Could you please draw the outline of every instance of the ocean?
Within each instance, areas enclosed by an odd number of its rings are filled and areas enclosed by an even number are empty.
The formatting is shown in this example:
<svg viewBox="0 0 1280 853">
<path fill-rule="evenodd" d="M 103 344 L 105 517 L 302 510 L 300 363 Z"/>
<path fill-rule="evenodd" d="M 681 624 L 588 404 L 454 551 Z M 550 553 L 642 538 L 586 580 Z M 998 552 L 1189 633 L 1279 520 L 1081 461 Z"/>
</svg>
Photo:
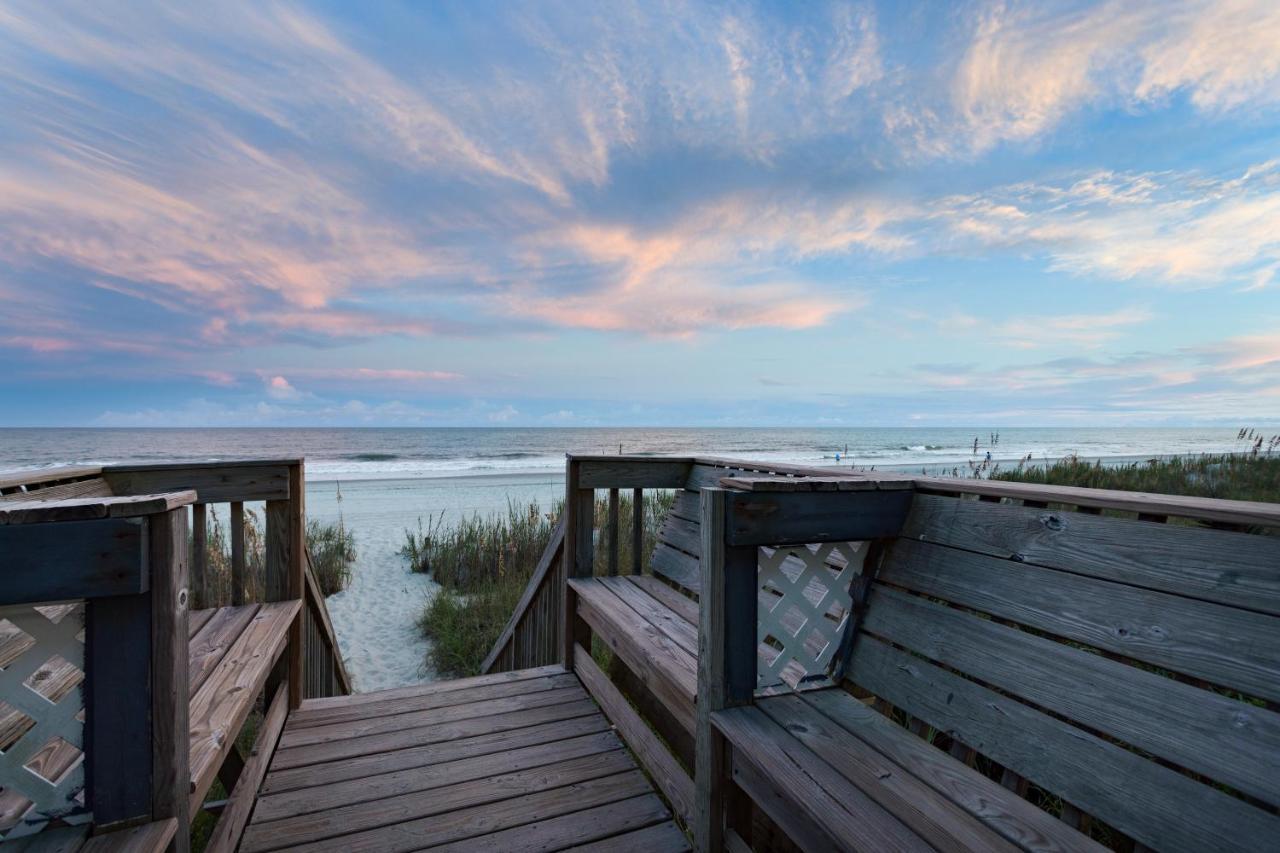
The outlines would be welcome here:
<svg viewBox="0 0 1280 853">
<path fill-rule="evenodd" d="M 913 428 L 902 429 L 800 428 L 702 429 L 639 428 L 201 429 L 0 429 L 0 472 L 70 464 L 306 457 L 308 515 L 328 522 L 340 519 L 354 533 L 358 555 L 350 586 L 327 601 L 356 688 L 367 691 L 434 678 L 426 662 L 427 646 L 414 623 L 437 586 L 426 576 L 412 574 L 398 552 L 406 530 L 439 517 L 448 522 L 464 515 L 504 512 L 509 502 L 521 507 L 535 500 L 546 509 L 562 494 L 564 454 L 712 455 L 802 465 L 944 472 L 962 471 L 991 452 L 993 461 L 1012 466 L 1029 455 L 1038 463 L 1070 455 L 1116 461 L 1192 453 L 1247 450 L 1231 428 L 1077 428 L 1005 429 Z"/>
</svg>

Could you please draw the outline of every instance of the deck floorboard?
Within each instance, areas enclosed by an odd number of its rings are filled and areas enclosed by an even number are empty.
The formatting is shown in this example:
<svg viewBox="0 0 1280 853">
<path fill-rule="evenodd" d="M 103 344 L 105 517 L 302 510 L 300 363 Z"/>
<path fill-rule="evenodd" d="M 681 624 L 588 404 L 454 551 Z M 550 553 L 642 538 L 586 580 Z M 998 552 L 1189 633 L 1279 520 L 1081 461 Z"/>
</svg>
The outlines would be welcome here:
<svg viewBox="0 0 1280 853">
<path fill-rule="evenodd" d="M 618 850 L 651 839 L 659 850 L 683 850 L 688 848 L 671 815 L 599 709 L 572 674 L 544 667 L 526 677 L 481 680 L 456 688 L 402 689 L 304 707 L 290 715 L 239 849 L 245 853 L 293 849 L 322 850 L 554 850 L 589 845 Z"/>
</svg>

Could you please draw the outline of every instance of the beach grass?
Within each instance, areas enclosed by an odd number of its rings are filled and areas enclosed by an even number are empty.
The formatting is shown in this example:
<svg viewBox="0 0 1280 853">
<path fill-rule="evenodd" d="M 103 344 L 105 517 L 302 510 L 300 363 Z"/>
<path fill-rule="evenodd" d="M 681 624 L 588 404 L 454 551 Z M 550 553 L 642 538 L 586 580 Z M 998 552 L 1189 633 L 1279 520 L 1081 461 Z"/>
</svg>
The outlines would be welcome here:
<svg viewBox="0 0 1280 853">
<path fill-rule="evenodd" d="M 357 559 L 354 535 L 341 520 L 334 523 L 325 523 L 308 518 L 305 528 L 306 546 L 322 593 L 327 596 L 343 590 L 350 581 L 352 563 Z M 203 589 L 193 590 L 193 609 L 226 606 L 232 603 L 231 574 L 232 559 L 229 531 L 217 515 L 209 512 L 206 529 L 207 564 Z M 245 556 L 245 601 L 261 601 L 264 588 L 265 560 L 265 539 L 261 519 L 256 511 L 246 507 L 244 516 Z"/>
<path fill-rule="evenodd" d="M 417 571 L 428 571 L 442 586 L 420 615 L 418 626 L 430 641 L 429 664 L 442 677 L 474 676 L 511 615 L 551 537 L 564 505 L 559 501 L 547 511 L 537 503 L 520 506 L 509 504 L 507 513 L 467 518 L 446 527 L 441 517 L 406 533 L 406 542 L 401 552 Z M 657 532 L 675 496 L 667 492 L 648 492 L 644 497 L 642 561 L 646 564 L 657 541 Z M 619 539 L 623 543 L 631 542 L 633 513 L 630 495 L 623 495 L 619 507 Z M 609 503 L 602 499 L 595 502 L 596 528 L 605 530 Z M 626 574 L 632 571 L 630 547 L 619 548 L 619 572 Z M 603 565 L 608 544 L 606 535 L 597 537 L 596 565 Z"/>
<path fill-rule="evenodd" d="M 1004 470 L 994 468 L 989 479 L 1039 484 L 1070 486 L 1251 501 L 1280 502 L 1280 453 L 1211 454 L 1173 457 L 1111 466 L 1070 456 L 1046 465 L 1030 465 Z"/>
</svg>

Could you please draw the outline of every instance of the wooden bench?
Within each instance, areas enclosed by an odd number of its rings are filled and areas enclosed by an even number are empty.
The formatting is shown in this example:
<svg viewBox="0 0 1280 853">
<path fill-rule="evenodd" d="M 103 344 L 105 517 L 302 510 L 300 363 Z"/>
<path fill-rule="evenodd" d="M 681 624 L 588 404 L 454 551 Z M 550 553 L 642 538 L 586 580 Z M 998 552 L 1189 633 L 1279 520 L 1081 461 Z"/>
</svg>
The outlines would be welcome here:
<svg viewBox="0 0 1280 853">
<path fill-rule="evenodd" d="M 848 623 L 847 663 L 832 685 L 762 698 L 756 693 L 756 614 L 741 603 L 754 601 L 756 551 L 771 535 L 730 505 L 733 492 L 704 491 L 697 816 L 695 828 L 701 849 L 752 843 L 750 812 L 758 809 L 804 850 L 1029 850 L 1152 849 L 1181 851 L 1275 849 L 1280 830 L 1280 537 L 1223 528 L 1234 519 L 1280 527 L 1280 507 L 1182 499 L 1125 500 L 1128 517 L 1101 517 L 1107 494 L 1023 490 L 1001 504 L 998 484 L 983 484 L 984 500 L 961 499 L 962 483 L 936 488 L 922 481 L 898 532 L 880 539 L 860 577 Z M 802 505 L 777 495 L 778 518 L 796 517 Z M 1161 523 L 1170 515 L 1213 518 L 1213 525 Z M 1047 505 L 1051 501 L 1086 507 L 1084 512 Z"/>
</svg>

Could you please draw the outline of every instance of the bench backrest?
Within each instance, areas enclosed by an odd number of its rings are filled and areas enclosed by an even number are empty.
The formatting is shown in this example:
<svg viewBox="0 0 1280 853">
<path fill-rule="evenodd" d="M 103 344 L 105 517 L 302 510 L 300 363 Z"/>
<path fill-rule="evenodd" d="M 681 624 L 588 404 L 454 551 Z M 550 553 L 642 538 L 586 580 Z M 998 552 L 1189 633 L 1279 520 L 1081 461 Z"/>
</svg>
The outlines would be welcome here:
<svg viewBox="0 0 1280 853">
<path fill-rule="evenodd" d="M 955 755 L 1021 792 L 1032 786 L 1063 802 L 1063 818 L 1082 828 L 1091 818 L 1139 843 L 1164 850 L 1200 850 L 1230 846 L 1263 849 L 1280 835 L 1280 536 L 1160 521 L 1164 518 L 1119 517 L 917 493 L 901 536 L 884 550 L 853 648 L 847 678 L 920 736 L 945 738 Z"/>
</svg>

